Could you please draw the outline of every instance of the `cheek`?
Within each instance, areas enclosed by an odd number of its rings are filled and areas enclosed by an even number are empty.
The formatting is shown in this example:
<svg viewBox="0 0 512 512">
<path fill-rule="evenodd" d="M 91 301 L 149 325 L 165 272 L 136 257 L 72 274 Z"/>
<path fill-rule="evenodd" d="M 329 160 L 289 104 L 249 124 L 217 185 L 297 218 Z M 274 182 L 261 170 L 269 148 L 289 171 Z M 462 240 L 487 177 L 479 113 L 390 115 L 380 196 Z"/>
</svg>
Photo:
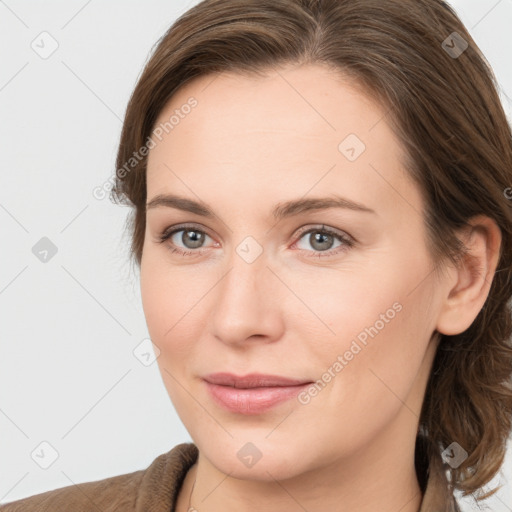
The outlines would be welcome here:
<svg viewBox="0 0 512 512">
<path fill-rule="evenodd" d="M 302 281 L 301 296 L 312 310 L 319 313 L 317 319 L 312 315 L 303 315 L 302 325 L 294 325 L 293 330 L 312 332 L 311 325 L 316 325 L 316 339 L 309 343 L 304 357 L 315 366 L 320 383 L 318 389 L 330 389 L 319 402 L 326 400 L 337 410 L 368 411 L 373 407 L 375 414 L 385 414 L 401 404 L 397 397 L 406 398 L 420 370 L 432 332 L 434 308 L 431 303 L 430 282 L 424 278 L 429 274 L 429 265 L 422 255 L 417 255 L 414 261 L 395 254 L 388 264 L 378 265 L 379 269 L 386 268 L 386 272 L 347 272 L 333 276 L 329 279 Z"/>
<path fill-rule="evenodd" d="M 199 421 L 200 412 L 190 406 L 190 397 L 184 389 L 188 389 L 187 372 L 188 365 L 194 360 L 194 344 L 192 340 L 197 338 L 198 334 L 194 332 L 194 326 L 201 325 L 197 318 L 197 312 L 193 305 L 199 301 L 201 294 L 190 289 L 190 278 L 183 278 L 183 272 L 178 271 L 172 272 L 148 252 L 144 255 L 141 265 L 141 298 L 148 331 L 152 341 L 159 349 L 160 353 L 156 361 L 166 390 L 175 410 L 186 425 L 194 424 Z"/>
<path fill-rule="evenodd" d="M 181 271 L 170 272 L 169 266 L 165 266 L 150 254 L 146 253 L 141 263 L 141 275 L 140 279 L 142 303 L 148 331 L 152 340 L 159 348 L 161 352 L 159 359 L 165 360 L 170 359 L 170 353 L 175 358 L 179 358 L 185 354 L 190 345 L 184 332 L 185 327 L 191 328 L 190 318 L 194 317 L 194 305 L 199 301 L 200 295 L 199 290 L 195 291 L 189 276 L 185 277 Z"/>
</svg>

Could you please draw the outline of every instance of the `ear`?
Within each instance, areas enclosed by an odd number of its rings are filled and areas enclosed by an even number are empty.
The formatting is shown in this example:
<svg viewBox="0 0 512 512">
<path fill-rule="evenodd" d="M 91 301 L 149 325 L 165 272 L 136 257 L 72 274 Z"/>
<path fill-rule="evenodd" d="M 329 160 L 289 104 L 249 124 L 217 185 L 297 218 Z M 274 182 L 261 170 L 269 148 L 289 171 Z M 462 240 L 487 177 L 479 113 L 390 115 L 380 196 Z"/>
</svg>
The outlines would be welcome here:
<svg viewBox="0 0 512 512">
<path fill-rule="evenodd" d="M 458 268 L 451 267 L 446 275 L 451 277 L 447 280 L 446 292 L 440 310 L 436 330 L 443 334 L 454 335 L 464 332 L 473 322 L 482 308 L 487 298 L 499 259 L 501 243 L 501 232 L 495 221 L 483 215 L 479 215 L 470 219 L 469 226 L 463 229 L 458 236 L 465 243 L 468 252 Z"/>
</svg>

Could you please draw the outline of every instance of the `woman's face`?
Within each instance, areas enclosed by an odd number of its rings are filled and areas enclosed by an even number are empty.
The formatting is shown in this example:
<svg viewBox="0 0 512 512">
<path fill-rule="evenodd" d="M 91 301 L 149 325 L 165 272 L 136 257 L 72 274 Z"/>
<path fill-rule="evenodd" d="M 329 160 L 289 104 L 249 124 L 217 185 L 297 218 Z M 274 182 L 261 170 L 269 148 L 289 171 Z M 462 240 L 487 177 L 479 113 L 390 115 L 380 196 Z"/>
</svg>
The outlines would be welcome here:
<svg viewBox="0 0 512 512">
<path fill-rule="evenodd" d="M 150 337 L 160 351 L 158 363 L 166 389 L 180 417 L 202 455 L 223 472 L 236 477 L 264 480 L 283 479 L 341 460 L 363 465 L 392 450 L 413 449 L 422 400 L 435 348 L 434 332 L 443 290 L 436 283 L 426 247 L 420 194 L 401 164 L 401 148 L 386 122 L 385 110 L 323 66 L 286 67 L 263 78 L 248 78 L 229 73 L 195 79 L 177 92 L 157 120 L 147 168 L 147 203 L 162 195 L 178 196 L 185 201 L 149 206 L 141 268 L 142 300 Z M 292 398 L 271 402 L 279 393 L 220 388 L 206 384 L 204 376 L 223 371 L 242 376 L 258 372 L 316 383 L 290 389 Z M 362 205 L 361 209 L 321 204 L 342 199 Z M 223 406 L 209 391 L 223 389 L 229 403 Z M 175 230 L 164 243 L 158 238 Z"/>
</svg>

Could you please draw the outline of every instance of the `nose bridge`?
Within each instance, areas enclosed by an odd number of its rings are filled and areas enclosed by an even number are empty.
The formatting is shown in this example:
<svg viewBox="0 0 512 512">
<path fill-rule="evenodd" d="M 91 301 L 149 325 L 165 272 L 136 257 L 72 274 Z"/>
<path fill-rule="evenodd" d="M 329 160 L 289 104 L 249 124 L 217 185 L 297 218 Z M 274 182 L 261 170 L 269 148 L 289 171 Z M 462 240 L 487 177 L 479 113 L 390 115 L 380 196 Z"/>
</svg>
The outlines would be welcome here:
<svg viewBox="0 0 512 512">
<path fill-rule="evenodd" d="M 217 338 L 230 343 L 242 342 L 251 336 L 256 335 L 263 336 L 270 339 L 276 336 L 280 328 L 279 316 L 280 312 L 276 298 L 278 293 L 276 279 L 272 272 L 267 268 L 268 260 L 261 246 L 257 247 L 254 240 L 245 240 L 233 249 L 228 262 L 229 270 L 220 284 L 216 296 L 212 322 L 214 334 Z"/>
</svg>

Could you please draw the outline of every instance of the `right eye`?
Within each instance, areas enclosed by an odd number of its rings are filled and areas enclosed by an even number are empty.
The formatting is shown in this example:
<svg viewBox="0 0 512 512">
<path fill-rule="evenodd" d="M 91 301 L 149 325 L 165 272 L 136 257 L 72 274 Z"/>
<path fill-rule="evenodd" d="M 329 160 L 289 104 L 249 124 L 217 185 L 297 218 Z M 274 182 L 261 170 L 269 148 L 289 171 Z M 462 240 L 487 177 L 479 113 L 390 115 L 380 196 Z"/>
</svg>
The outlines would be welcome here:
<svg viewBox="0 0 512 512">
<path fill-rule="evenodd" d="M 172 253 L 177 253 L 186 256 L 197 254 L 202 254 L 204 247 L 201 246 L 207 238 L 212 238 L 202 230 L 198 229 L 196 225 L 180 225 L 166 228 L 158 237 L 158 243 L 164 243 L 170 240 L 171 244 L 167 244 Z M 182 248 L 179 243 L 184 244 Z"/>
</svg>

